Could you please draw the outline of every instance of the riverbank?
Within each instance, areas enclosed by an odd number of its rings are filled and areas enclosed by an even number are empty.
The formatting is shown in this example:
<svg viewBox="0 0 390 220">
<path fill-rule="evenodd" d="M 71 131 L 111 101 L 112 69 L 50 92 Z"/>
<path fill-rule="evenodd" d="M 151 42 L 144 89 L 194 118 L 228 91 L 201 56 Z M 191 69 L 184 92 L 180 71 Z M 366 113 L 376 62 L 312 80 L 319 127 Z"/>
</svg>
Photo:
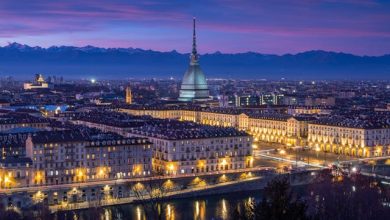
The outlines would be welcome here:
<svg viewBox="0 0 390 220">
<path fill-rule="evenodd" d="M 211 185 L 222 182 L 227 182 L 219 179 L 224 176 L 229 180 L 235 180 L 246 179 L 248 173 L 257 176 L 266 175 L 267 173 L 274 172 L 272 168 L 264 167 L 257 167 L 255 168 L 237 169 L 231 170 L 189 174 L 154 176 L 135 178 L 108 179 L 92 181 L 86 181 L 68 184 L 50 185 L 39 185 L 22 187 L 4 188 L 0 188 L 0 202 L 5 206 L 20 209 L 27 209 L 37 204 L 41 204 L 48 206 L 70 204 L 75 204 L 85 202 L 92 202 L 100 204 L 103 200 L 108 200 L 112 198 L 125 198 L 134 196 L 133 186 L 159 182 L 173 183 L 182 188 L 190 187 L 192 188 L 196 185 L 192 182 L 197 178 L 202 178 L 202 183 L 206 183 L 207 185 Z"/>
<path fill-rule="evenodd" d="M 182 189 L 166 193 L 161 199 L 162 200 L 178 199 L 193 198 L 201 196 L 213 196 L 221 194 L 234 193 L 249 191 L 262 190 L 266 186 L 269 181 L 277 176 L 290 176 L 291 185 L 302 185 L 310 183 L 312 181 L 313 173 L 312 171 L 307 171 L 305 172 L 297 173 L 292 175 L 290 174 L 278 174 L 259 176 L 255 176 L 244 179 L 237 180 L 220 183 L 212 185 L 206 185 L 198 187 Z M 124 198 L 112 198 L 104 200 L 94 201 L 88 201 L 71 204 L 68 203 L 57 205 L 48 206 L 52 212 L 60 212 L 65 211 L 87 209 L 91 208 L 112 206 L 136 203 L 142 202 L 140 198 L 136 196 L 131 196 Z M 144 195 L 142 200 L 147 201 L 153 198 L 149 195 Z"/>
<path fill-rule="evenodd" d="M 222 187 L 224 190 L 228 190 L 232 188 L 236 188 L 238 185 L 252 182 L 257 182 L 261 180 L 261 177 L 253 177 L 248 179 L 228 182 L 218 184 L 194 188 L 185 189 L 172 192 L 168 192 L 163 199 L 180 198 L 186 198 L 191 197 L 197 195 L 212 195 L 220 191 Z M 115 206 L 113 205 L 129 204 L 135 202 L 139 202 L 139 198 L 132 196 L 133 197 L 119 198 L 113 198 L 105 200 L 97 201 L 90 201 L 82 202 L 74 204 L 54 205 L 49 207 L 52 212 L 66 211 L 91 208 L 96 207 Z M 145 195 L 144 199 L 146 200 L 151 199 L 150 195 Z"/>
</svg>

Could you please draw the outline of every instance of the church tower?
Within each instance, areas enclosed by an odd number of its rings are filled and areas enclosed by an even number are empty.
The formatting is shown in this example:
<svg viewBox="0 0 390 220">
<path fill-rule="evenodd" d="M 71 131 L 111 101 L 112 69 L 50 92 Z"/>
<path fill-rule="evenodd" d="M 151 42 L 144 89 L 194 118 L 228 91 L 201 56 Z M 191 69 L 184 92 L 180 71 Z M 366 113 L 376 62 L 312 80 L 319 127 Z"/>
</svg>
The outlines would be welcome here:
<svg viewBox="0 0 390 220">
<path fill-rule="evenodd" d="M 188 68 L 183 78 L 179 97 L 179 101 L 188 101 L 186 102 L 195 101 L 204 101 L 209 99 L 209 91 L 205 75 L 201 69 L 199 63 L 199 56 L 197 52 L 196 37 L 196 22 L 194 17 L 193 22 L 193 36 L 192 51 L 190 57 L 190 63 Z"/>
<path fill-rule="evenodd" d="M 125 98 L 126 104 L 132 104 L 132 92 L 130 86 L 127 86 L 125 92 Z"/>
</svg>

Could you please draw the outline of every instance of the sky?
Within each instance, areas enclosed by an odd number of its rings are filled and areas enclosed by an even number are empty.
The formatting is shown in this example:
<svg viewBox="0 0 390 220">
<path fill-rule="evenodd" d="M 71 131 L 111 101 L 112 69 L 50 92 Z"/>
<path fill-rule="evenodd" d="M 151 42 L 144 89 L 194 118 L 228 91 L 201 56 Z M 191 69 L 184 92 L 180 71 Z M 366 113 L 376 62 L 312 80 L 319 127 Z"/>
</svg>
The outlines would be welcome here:
<svg viewBox="0 0 390 220">
<path fill-rule="evenodd" d="M 350 53 L 360 55 L 381 55 L 390 53 L 390 0 L 235 0 L 200 0 L 194 1 L 180 0 L 78 0 L 55 1 L 51 0 L 0 0 L 0 47 L 14 42 L 36 46 L 48 47 L 54 45 L 113 47 L 128 47 L 167 51 L 177 50 L 178 52 L 187 53 L 191 51 L 192 18 L 197 17 L 198 50 L 201 54 L 219 51 L 225 53 L 237 53 L 251 51 L 269 54 L 297 53 L 310 50 L 321 50 Z"/>
</svg>

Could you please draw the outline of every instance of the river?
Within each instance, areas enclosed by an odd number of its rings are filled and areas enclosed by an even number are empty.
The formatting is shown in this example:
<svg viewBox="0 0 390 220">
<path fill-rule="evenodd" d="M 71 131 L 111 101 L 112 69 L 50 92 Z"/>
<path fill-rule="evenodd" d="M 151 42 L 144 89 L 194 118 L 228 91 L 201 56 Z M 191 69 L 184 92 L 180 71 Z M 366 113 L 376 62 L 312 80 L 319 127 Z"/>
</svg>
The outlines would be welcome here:
<svg viewBox="0 0 390 220">
<path fill-rule="evenodd" d="M 165 219 L 173 220 L 188 219 L 206 220 L 213 219 L 230 219 L 233 213 L 234 208 L 241 204 L 247 204 L 255 200 L 257 201 L 260 197 L 260 191 L 254 192 L 244 192 L 214 196 L 208 196 L 196 198 L 178 199 L 171 200 L 164 202 L 163 207 L 166 209 L 164 213 Z M 55 214 L 54 219 L 59 220 L 86 220 L 91 219 L 91 212 L 94 212 L 94 219 L 107 220 L 125 220 L 129 219 L 136 220 L 146 220 L 146 218 L 142 204 L 128 204 L 126 205 L 116 205 L 118 206 L 105 207 L 99 212 L 88 210 L 81 210 L 62 212 Z"/>
</svg>

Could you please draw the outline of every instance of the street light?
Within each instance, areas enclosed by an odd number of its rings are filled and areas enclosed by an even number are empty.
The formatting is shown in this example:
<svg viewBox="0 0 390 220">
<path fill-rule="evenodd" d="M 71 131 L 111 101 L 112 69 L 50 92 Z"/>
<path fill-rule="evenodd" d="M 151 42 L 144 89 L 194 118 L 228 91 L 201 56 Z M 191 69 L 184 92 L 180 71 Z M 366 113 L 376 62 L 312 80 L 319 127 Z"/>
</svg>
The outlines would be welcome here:
<svg viewBox="0 0 390 220">
<path fill-rule="evenodd" d="M 172 162 L 171 162 L 167 164 L 166 167 L 167 171 L 165 172 L 168 174 L 175 174 L 176 168 L 174 163 Z"/>
<path fill-rule="evenodd" d="M 44 175 L 43 171 L 37 171 L 34 178 L 35 178 L 36 184 L 41 184 L 44 179 Z"/>
<path fill-rule="evenodd" d="M 78 176 L 79 181 L 83 181 L 84 177 L 85 179 L 85 175 L 83 171 L 84 170 L 78 169 L 77 174 L 77 178 Z"/>
<path fill-rule="evenodd" d="M 227 182 L 228 180 L 227 176 L 224 174 L 218 178 L 218 182 L 221 183 Z"/>
<path fill-rule="evenodd" d="M 141 175 L 142 171 L 142 165 L 140 164 L 135 164 L 137 165 L 133 165 L 133 175 Z"/>
<path fill-rule="evenodd" d="M 4 179 L 4 186 L 7 187 L 7 184 L 9 186 L 11 182 L 10 178 L 7 176 L 5 176 Z"/>
<path fill-rule="evenodd" d="M 167 180 L 163 183 L 163 188 L 167 190 L 172 190 L 174 186 L 174 184 L 172 180 L 169 179 Z"/>
<path fill-rule="evenodd" d="M 320 148 L 318 146 L 315 148 L 316 154 L 317 160 L 319 155 L 320 149 Z"/>
<path fill-rule="evenodd" d="M 247 168 L 248 167 L 253 167 L 253 164 L 254 160 L 253 156 L 248 156 L 246 159 Z"/>
<path fill-rule="evenodd" d="M 99 173 L 98 173 L 100 177 L 103 177 L 104 173 L 104 172 L 103 168 L 100 168 L 99 171 Z"/>
</svg>

